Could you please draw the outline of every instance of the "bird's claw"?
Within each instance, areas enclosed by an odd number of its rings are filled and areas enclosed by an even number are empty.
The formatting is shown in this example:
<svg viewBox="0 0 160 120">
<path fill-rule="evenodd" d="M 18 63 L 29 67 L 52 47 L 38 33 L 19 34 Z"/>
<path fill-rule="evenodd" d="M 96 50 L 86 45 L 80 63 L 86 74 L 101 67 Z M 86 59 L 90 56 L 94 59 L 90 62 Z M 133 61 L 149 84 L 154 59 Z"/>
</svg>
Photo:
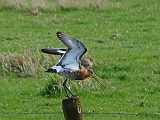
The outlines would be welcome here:
<svg viewBox="0 0 160 120">
<path fill-rule="evenodd" d="M 73 98 L 79 96 L 77 95 L 72 94 L 71 96 L 67 95 L 66 97 L 69 98 Z"/>
</svg>

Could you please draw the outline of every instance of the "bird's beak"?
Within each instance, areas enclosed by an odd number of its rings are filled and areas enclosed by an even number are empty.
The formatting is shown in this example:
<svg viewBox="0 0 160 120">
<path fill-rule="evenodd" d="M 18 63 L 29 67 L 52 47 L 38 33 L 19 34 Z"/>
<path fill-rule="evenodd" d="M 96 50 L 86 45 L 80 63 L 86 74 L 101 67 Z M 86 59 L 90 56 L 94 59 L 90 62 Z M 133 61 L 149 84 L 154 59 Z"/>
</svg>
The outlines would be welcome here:
<svg viewBox="0 0 160 120">
<path fill-rule="evenodd" d="M 93 73 L 93 74 L 90 75 L 97 81 L 104 87 L 106 87 L 101 83 L 101 79 Z"/>
</svg>

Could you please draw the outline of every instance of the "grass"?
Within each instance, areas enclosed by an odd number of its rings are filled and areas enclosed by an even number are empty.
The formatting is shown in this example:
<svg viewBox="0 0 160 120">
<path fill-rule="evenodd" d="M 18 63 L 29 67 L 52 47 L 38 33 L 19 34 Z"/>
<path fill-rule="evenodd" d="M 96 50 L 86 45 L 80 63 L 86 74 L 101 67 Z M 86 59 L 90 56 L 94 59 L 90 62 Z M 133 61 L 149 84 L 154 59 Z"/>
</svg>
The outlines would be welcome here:
<svg viewBox="0 0 160 120">
<path fill-rule="evenodd" d="M 42 112 L 54 112 L 58 114 L 0 114 L 0 119 L 64 119 L 62 114 L 61 101 L 66 96 L 61 84 L 64 78 L 57 75 L 44 73 L 46 69 L 55 64 L 59 57 L 41 54 L 41 48 L 50 48 L 54 47 L 61 48 L 66 47 L 58 41 L 56 37 L 56 31 L 64 32 L 76 38 L 84 43 L 88 47 L 88 52 L 84 57 L 91 57 L 95 60 L 96 64 L 93 69 L 98 76 L 106 82 L 106 89 L 97 84 L 93 79 L 89 78 L 84 81 L 79 81 L 69 82 L 68 84 L 73 92 L 81 96 L 83 108 L 83 112 L 88 113 L 96 113 L 94 114 L 84 114 L 84 118 L 87 120 L 122 119 L 159 119 L 159 116 L 142 116 L 118 114 L 95 114 L 98 112 L 104 113 L 106 112 L 110 113 L 121 112 L 131 113 L 152 114 L 160 114 L 159 110 L 160 106 L 159 100 L 160 98 L 160 66 L 159 62 L 160 56 L 160 43 L 159 39 L 160 25 L 160 9 L 158 8 L 160 2 L 156 0 L 136 0 L 127 2 L 124 0 L 118 1 L 118 0 L 94 2 L 89 0 L 82 2 L 69 0 L 67 1 L 60 0 L 60 1 L 42 1 L 37 4 L 32 4 L 36 1 L 21 1 L 17 0 L 13 2 L 11 1 L 0 0 L 0 24 L 0 68 L 0 80 L 0 112 L 27 112 L 31 113 Z M 41 14 L 35 16 L 31 14 L 31 10 L 36 8 L 38 8 Z M 17 6 L 21 3 L 21 7 Z"/>
</svg>

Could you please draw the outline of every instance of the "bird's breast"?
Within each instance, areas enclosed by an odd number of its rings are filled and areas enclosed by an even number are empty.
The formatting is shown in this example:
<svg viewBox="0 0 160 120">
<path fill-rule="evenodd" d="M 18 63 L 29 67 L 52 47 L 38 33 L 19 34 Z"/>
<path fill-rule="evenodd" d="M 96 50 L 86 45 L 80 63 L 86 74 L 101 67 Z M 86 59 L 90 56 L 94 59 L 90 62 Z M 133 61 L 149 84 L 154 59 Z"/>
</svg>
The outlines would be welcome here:
<svg viewBox="0 0 160 120">
<path fill-rule="evenodd" d="M 58 74 L 67 78 L 67 79 L 76 80 L 81 80 L 85 79 L 85 78 L 81 72 L 80 70 L 62 70 L 64 71 L 60 71 Z"/>
</svg>

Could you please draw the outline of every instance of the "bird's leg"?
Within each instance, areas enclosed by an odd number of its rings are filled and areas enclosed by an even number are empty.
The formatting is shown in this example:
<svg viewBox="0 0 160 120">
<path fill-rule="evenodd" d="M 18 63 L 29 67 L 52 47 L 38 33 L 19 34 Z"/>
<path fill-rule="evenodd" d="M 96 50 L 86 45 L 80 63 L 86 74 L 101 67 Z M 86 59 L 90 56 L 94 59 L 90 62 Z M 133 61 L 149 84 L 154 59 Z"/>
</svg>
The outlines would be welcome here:
<svg viewBox="0 0 160 120">
<path fill-rule="evenodd" d="M 67 79 L 63 82 L 63 86 L 65 90 L 67 97 L 69 98 L 68 92 L 71 92 L 69 93 L 73 96 L 75 95 L 68 89 L 66 85 Z"/>
<path fill-rule="evenodd" d="M 66 85 L 67 79 L 63 82 L 63 86 L 67 96 L 69 99 L 69 95 L 68 94 Z"/>
</svg>

